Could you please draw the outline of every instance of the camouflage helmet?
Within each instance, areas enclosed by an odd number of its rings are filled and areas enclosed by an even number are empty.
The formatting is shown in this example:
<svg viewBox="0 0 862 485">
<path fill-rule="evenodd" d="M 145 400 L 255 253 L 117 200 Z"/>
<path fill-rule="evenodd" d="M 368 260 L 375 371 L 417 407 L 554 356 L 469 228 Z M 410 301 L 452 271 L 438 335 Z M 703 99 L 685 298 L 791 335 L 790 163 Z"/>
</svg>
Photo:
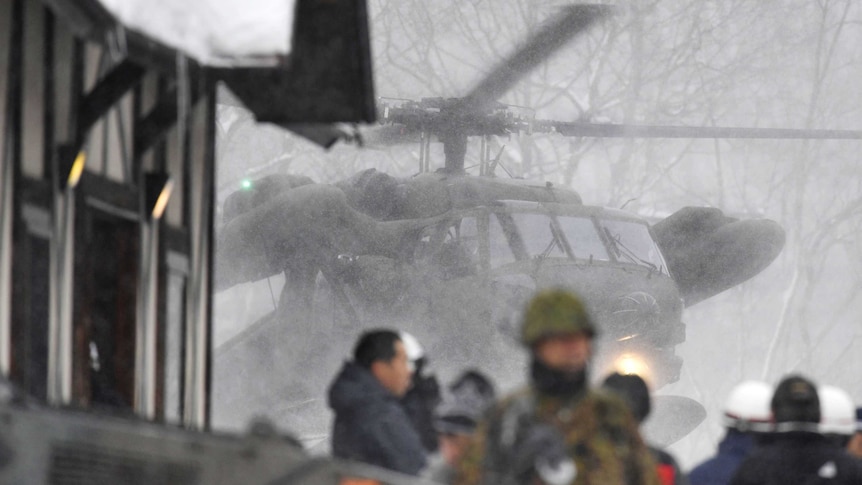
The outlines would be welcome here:
<svg viewBox="0 0 862 485">
<path fill-rule="evenodd" d="M 571 292 L 560 289 L 552 289 L 538 292 L 528 304 L 522 322 L 521 336 L 523 344 L 531 347 L 540 340 L 553 335 L 567 334 L 586 332 L 590 337 L 594 337 L 597 331 L 580 298 Z"/>
</svg>

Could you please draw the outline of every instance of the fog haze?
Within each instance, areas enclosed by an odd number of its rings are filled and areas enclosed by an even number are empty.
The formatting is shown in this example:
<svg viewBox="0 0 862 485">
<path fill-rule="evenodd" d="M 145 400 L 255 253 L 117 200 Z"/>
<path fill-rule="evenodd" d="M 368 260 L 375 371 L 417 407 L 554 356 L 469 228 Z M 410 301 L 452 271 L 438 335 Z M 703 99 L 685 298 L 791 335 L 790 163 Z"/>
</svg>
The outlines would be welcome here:
<svg viewBox="0 0 862 485">
<path fill-rule="evenodd" d="M 772 218 L 787 234 L 785 249 L 767 269 L 747 282 L 684 310 L 686 340 L 675 349 L 684 361 L 679 381 L 655 391 L 659 394 L 687 396 L 701 402 L 708 412 L 705 422 L 670 448 L 686 469 L 712 453 L 722 434 L 720 416 L 722 403 L 734 383 L 754 378 L 776 383 L 784 373 L 800 372 L 820 383 L 840 386 L 862 405 L 862 300 L 856 297 L 862 276 L 862 172 L 859 140 L 655 140 L 566 137 L 552 133 L 494 138 L 490 141 L 494 155 L 503 147 L 500 164 L 515 176 L 576 189 L 586 203 L 624 209 L 658 221 L 685 206 L 713 206 L 736 218 Z M 537 119 L 696 126 L 747 126 L 862 130 L 862 4 L 852 1 L 645 1 L 627 2 L 617 15 L 568 45 L 515 86 L 499 101 L 532 109 Z M 260 327 L 247 329 L 274 310 L 285 278 L 278 276 L 219 292 L 214 297 L 215 357 L 213 419 L 215 428 L 241 428 L 253 415 L 264 414 L 320 451 L 329 426 L 323 391 L 347 355 L 360 330 L 331 315 L 285 315 L 270 324 L 288 328 L 281 341 L 266 340 Z M 393 98 L 460 97 L 558 8 L 561 2 L 529 0 L 369 0 L 375 94 Z M 370 149 L 341 142 L 327 152 L 279 128 L 255 124 L 248 113 L 233 107 L 218 107 L 218 205 L 245 179 L 280 173 L 304 175 L 319 183 L 334 183 L 369 167 L 402 178 L 418 172 L 419 146 Z M 429 345 L 431 364 L 444 381 L 454 376 L 452 362 L 435 361 L 434 350 L 446 348 L 448 329 L 409 328 Z M 522 378 L 523 352 L 515 343 L 502 338 L 492 343 L 513 357 L 500 368 L 512 381 L 499 384 L 508 389 Z M 470 139 L 465 167 L 478 164 L 478 139 Z M 442 146 L 432 142 L 432 169 L 443 166 Z"/>
</svg>

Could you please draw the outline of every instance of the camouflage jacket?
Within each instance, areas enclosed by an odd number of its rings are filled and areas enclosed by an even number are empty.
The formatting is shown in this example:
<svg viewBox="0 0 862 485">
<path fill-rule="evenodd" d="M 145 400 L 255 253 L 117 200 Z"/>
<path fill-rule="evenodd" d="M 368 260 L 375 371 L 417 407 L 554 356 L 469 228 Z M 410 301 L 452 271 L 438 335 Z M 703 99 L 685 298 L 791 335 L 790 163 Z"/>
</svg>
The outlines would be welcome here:
<svg viewBox="0 0 862 485">
<path fill-rule="evenodd" d="M 523 481 L 512 476 L 511 464 L 518 461 L 516 446 L 517 438 L 530 423 L 540 422 L 549 424 L 561 432 L 565 448 L 577 467 L 573 485 L 601 484 L 659 485 L 655 463 L 648 448 L 640 436 L 637 423 L 622 401 L 601 391 L 589 390 L 576 398 L 565 401 L 559 398 L 538 394 L 535 390 L 528 388 L 508 397 L 491 408 L 478 428 L 473 441 L 458 466 L 454 484 L 467 484 L 516 483 Z M 519 429 L 511 430 L 513 421 Z M 542 483 L 536 479 L 528 483 Z"/>
</svg>

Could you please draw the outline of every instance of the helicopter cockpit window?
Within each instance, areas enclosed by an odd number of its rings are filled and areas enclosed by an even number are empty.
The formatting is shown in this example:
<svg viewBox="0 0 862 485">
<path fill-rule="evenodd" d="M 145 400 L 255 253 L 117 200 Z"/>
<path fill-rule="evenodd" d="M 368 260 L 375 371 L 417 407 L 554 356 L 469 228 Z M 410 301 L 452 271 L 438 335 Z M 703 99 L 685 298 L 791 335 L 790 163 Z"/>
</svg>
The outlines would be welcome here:
<svg viewBox="0 0 862 485">
<path fill-rule="evenodd" d="M 503 212 L 498 213 L 494 213 L 489 222 L 489 250 L 490 262 L 492 266 L 498 266 L 527 258 L 527 251 L 523 243 L 518 234 L 518 230 L 515 222 L 511 214 Z"/>
<path fill-rule="evenodd" d="M 556 230 L 552 220 L 548 215 L 531 213 L 519 213 L 512 216 L 530 256 L 568 258 L 569 256 L 566 250 L 566 243 L 561 236 L 560 232 Z"/>
<path fill-rule="evenodd" d="M 611 257 L 594 223 L 589 217 L 557 216 L 553 218 L 549 214 L 537 213 L 498 213 L 491 220 L 489 229 L 491 265 L 496 266 L 527 258 L 564 258 L 582 260 L 609 261 Z"/>
<path fill-rule="evenodd" d="M 661 254 L 646 225 L 640 223 L 620 220 L 600 219 L 598 223 L 607 236 L 617 260 L 631 263 L 652 268 L 668 275 L 667 266 Z"/>
<path fill-rule="evenodd" d="M 575 258 L 582 259 L 605 261 L 611 260 L 607 250 L 591 219 L 583 217 L 557 216 L 559 224 L 570 246 Z"/>
<path fill-rule="evenodd" d="M 540 257 L 545 258 L 574 258 L 573 254 L 566 236 L 557 224 L 549 215 L 540 213 L 517 213 L 497 212 L 491 219 L 489 228 L 490 258 L 492 266 L 496 266 L 530 258 Z"/>
</svg>

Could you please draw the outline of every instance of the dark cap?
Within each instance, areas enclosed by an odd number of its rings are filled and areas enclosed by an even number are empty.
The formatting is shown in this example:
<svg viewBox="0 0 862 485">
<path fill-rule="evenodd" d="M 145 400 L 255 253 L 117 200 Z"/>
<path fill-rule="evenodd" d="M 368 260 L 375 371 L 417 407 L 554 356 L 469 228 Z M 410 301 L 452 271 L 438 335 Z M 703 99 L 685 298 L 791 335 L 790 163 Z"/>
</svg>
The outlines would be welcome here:
<svg viewBox="0 0 862 485">
<path fill-rule="evenodd" d="M 771 401 L 771 409 L 776 423 L 819 423 L 821 415 L 819 398 L 816 387 L 811 381 L 799 375 L 793 375 L 785 378 L 777 386 Z"/>
<path fill-rule="evenodd" d="M 609 375 L 603 382 L 602 387 L 620 396 L 628 406 L 634 416 L 639 423 L 644 421 L 651 411 L 651 400 L 648 388 L 645 381 L 639 376 L 635 374 L 621 374 L 616 372 Z"/>
</svg>

